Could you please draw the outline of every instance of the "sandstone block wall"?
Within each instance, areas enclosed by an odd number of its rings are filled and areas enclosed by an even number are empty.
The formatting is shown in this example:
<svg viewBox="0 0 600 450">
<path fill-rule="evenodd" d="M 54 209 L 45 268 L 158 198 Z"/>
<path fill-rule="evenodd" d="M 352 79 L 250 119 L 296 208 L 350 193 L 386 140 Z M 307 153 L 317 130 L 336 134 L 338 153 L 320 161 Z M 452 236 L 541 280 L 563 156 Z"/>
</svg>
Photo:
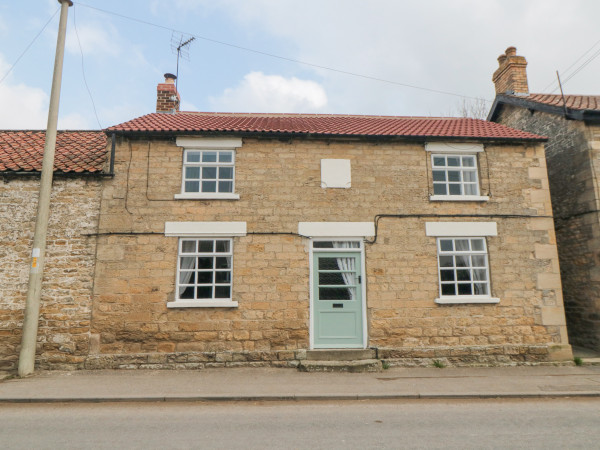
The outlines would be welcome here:
<svg viewBox="0 0 600 450">
<path fill-rule="evenodd" d="M 430 155 L 425 152 L 423 144 L 301 139 L 285 140 L 245 138 L 236 155 L 236 190 L 240 200 L 174 200 L 181 187 L 182 150 L 171 140 L 131 140 L 119 138 L 114 179 L 106 182 L 102 195 L 91 333 L 91 346 L 88 367 L 204 367 L 208 365 L 285 364 L 301 358 L 309 343 L 309 239 L 297 235 L 298 222 L 336 221 L 369 222 L 378 214 L 411 214 L 415 217 L 382 219 L 376 244 L 365 244 L 369 345 L 379 347 L 382 356 L 395 361 L 433 356 L 452 358 L 455 363 L 555 360 L 554 348 L 567 348 L 560 281 L 543 146 L 486 145 L 486 152 L 478 155 L 482 194 L 491 196 L 489 203 L 431 202 Z M 177 238 L 163 236 L 166 221 L 247 221 L 248 235 L 234 238 L 233 299 L 240 304 L 237 308 L 195 308 L 167 309 L 167 302 L 174 300 L 177 257 Z M 483 215 L 475 220 L 498 222 L 499 235 L 488 239 L 493 296 L 501 298 L 498 305 L 437 305 L 438 282 L 435 238 L 425 236 L 425 222 L 439 219 L 416 217 L 422 214 L 462 214 Z M 353 186 L 349 189 L 321 189 L 320 160 L 324 158 L 351 159 Z M 518 214 L 526 217 L 499 217 Z"/>
<path fill-rule="evenodd" d="M 98 224 L 101 181 L 97 179 L 55 178 L 52 193 L 47 242 L 46 265 L 43 283 L 38 337 L 37 360 L 38 366 L 55 368 L 68 367 L 82 367 L 89 350 L 89 335 L 96 238 L 84 235 L 96 233 Z M 0 370 L 16 369 L 20 345 L 23 314 L 27 292 L 30 259 L 40 178 L 33 176 L 4 178 L 0 185 Z"/>
<path fill-rule="evenodd" d="M 566 313 L 570 340 L 575 345 L 600 350 L 600 222 L 598 214 L 600 200 L 598 179 L 600 167 L 600 127 L 586 124 L 580 121 L 566 120 L 559 116 L 538 112 L 534 113 L 507 105 L 497 121 L 508 126 L 548 136 L 550 141 L 545 146 L 557 237 Z"/>
</svg>

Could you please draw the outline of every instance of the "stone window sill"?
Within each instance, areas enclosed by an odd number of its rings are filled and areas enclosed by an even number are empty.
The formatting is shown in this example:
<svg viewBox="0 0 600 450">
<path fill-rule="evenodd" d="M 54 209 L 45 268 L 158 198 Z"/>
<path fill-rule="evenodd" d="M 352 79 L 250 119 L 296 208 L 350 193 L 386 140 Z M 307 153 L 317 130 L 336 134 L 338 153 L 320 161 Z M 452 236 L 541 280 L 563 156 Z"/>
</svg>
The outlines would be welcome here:
<svg viewBox="0 0 600 450">
<path fill-rule="evenodd" d="M 231 193 L 182 193 L 178 194 L 174 194 L 174 199 L 193 200 L 237 200 L 240 198 L 239 194 Z"/>
<path fill-rule="evenodd" d="M 430 195 L 430 201 L 481 201 L 479 202 L 489 201 L 489 196 L 462 195 Z"/>
<path fill-rule="evenodd" d="M 440 304 L 494 304 L 499 303 L 500 299 L 486 296 L 448 296 L 448 297 L 435 298 L 435 303 Z"/>
<path fill-rule="evenodd" d="M 207 308 L 211 307 L 232 308 L 238 308 L 238 302 L 229 300 L 211 300 L 207 301 L 199 300 L 186 301 L 180 300 L 180 301 L 167 302 L 167 308 Z"/>
</svg>

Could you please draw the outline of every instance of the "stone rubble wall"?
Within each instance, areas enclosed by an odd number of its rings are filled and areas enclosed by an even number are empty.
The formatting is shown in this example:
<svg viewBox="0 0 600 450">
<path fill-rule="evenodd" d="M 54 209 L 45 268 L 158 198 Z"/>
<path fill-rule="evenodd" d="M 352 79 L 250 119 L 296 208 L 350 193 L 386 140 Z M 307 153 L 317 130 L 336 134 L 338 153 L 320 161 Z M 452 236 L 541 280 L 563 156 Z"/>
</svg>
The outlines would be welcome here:
<svg viewBox="0 0 600 450">
<path fill-rule="evenodd" d="M 54 368 L 82 367 L 89 352 L 89 341 L 92 305 L 91 301 L 96 243 L 96 238 L 83 235 L 97 232 L 101 186 L 102 181 L 97 179 L 65 178 L 56 177 L 53 184 L 47 240 L 46 267 L 43 281 L 37 350 L 38 362 Z M 33 176 L 10 177 L 5 176 L 0 185 L 0 370 L 11 370 L 16 368 L 20 346 L 23 315 L 27 293 L 30 259 L 39 190 L 39 177 Z"/>
<path fill-rule="evenodd" d="M 600 219 L 598 214 L 600 203 L 598 177 L 600 173 L 600 127 L 542 112 L 532 112 L 510 106 L 505 106 L 498 120 L 501 124 L 550 137 L 545 149 L 554 213 L 569 338 L 573 345 L 600 350 Z"/>
</svg>

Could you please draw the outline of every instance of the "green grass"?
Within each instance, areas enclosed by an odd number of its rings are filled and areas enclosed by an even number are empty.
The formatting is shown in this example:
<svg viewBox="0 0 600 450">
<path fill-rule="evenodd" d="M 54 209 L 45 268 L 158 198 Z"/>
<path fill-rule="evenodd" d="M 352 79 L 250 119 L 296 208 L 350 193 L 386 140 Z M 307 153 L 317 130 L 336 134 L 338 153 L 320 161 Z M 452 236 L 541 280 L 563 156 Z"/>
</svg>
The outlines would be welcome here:
<svg viewBox="0 0 600 450">
<path fill-rule="evenodd" d="M 444 368 L 447 366 L 440 360 L 436 360 L 438 359 L 435 360 L 434 359 L 432 363 L 434 367 L 439 368 Z"/>
<path fill-rule="evenodd" d="M 576 366 L 581 366 L 583 365 L 583 361 L 582 358 L 578 357 L 574 357 L 574 359 L 573 359 Z"/>
</svg>

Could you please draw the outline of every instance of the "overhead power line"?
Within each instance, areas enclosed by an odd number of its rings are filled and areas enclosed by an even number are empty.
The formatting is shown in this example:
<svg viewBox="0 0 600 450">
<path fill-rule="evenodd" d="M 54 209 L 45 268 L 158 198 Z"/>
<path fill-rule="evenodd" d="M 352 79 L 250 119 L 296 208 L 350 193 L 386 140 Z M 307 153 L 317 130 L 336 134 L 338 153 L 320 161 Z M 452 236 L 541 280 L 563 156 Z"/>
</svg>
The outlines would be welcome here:
<svg viewBox="0 0 600 450">
<path fill-rule="evenodd" d="M 492 100 L 483 99 L 447 91 L 429 88 L 407 83 L 400 82 L 334 68 L 322 65 L 299 60 L 271 53 L 218 40 L 181 30 L 169 27 L 156 23 L 130 16 L 88 5 L 84 3 L 78 2 L 78 5 L 82 6 L 107 14 L 161 29 L 194 37 L 201 40 L 265 56 L 316 68 L 342 74 L 385 83 L 435 93 L 480 101 L 482 100 L 490 104 Z"/>
<path fill-rule="evenodd" d="M 54 13 L 47 21 L 22 52 L 12 65 L 0 80 L 0 85 L 5 80 L 15 67 L 21 59 L 27 52 L 33 44 L 38 38 L 49 24 L 59 11 L 60 11 L 61 7 L 58 7 Z"/>
<path fill-rule="evenodd" d="M 568 67 L 562 71 L 564 77 L 566 74 L 566 78 L 562 82 L 563 85 L 572 78 L 590 63 L 595 58 L 600 55 L 600 49 L 595 52 L 592 56 L 585 61 L 573 71 L 570 75 L 569 72 L 572 68 L 595 48 L 600 43 L 599 39 Z M 551 92 L 555 92 L 559 87 L 556 81 L 553 81 L 544 88 L 542 92 L 548 90 L 550 87 L 555 86 Z"/>
</svg>

